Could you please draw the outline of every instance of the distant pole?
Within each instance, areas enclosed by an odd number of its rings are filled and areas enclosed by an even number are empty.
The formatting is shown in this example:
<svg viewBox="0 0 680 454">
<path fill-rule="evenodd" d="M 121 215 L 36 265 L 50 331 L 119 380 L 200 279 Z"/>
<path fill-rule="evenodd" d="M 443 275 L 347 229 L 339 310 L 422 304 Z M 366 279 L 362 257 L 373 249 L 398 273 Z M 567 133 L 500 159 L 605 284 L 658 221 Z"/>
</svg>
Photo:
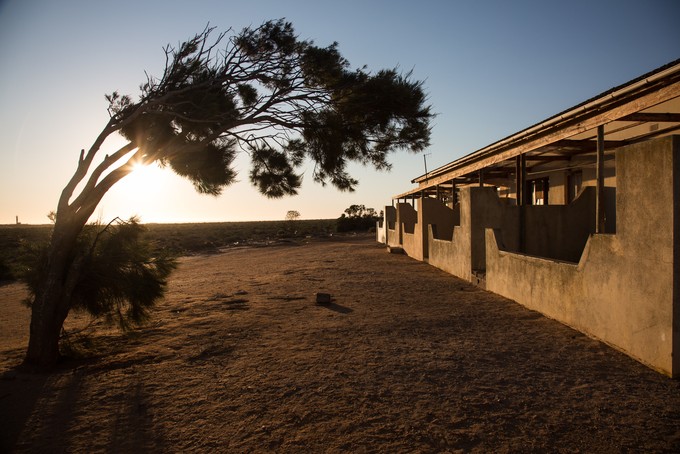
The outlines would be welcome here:
<svg viewBox="0 0 680 454">
<path fill-rule="evenodd" d="M 428 154 L 423 154 L 424 164 L 425 172 L 426 182 L 428 179 L 428 172 L 427 167 L 426 156 L 431 155 L 431 153 L 426 153 Z"/>
<path fill-rule="evenodd" d="M 17 214 L 16 219 L 16 225 L 19 225 L 19 219 Z"/>
</svg>

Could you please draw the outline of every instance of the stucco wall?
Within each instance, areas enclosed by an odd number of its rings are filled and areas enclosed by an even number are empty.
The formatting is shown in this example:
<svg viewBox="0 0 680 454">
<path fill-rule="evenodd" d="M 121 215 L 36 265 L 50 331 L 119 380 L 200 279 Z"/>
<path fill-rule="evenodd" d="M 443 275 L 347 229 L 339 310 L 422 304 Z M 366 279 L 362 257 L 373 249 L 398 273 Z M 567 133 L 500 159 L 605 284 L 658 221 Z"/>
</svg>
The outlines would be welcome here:
<svg viewBox="0 0 680 454">
<path fill-rule="evenodd" d="M 586 187 L 573 203 L 566 205 L 525 206 L 521 208 L 525 214 L 525 248 L 524 252 L 530 255 L 575 262 L 579 261 L 589 235 L 595 231 L 595 210 L 596 196 L 594 187 Z M 518 249 L 505 249 L 510 251 Z"/>
<path fill-rule="evenodd" d="M 605 229 L 606 233 L 616 233 L 616 215 L 617 211 L 616 198 L 616 189 L 617 185 L 616 170 L 616 164 L 615 160 L 607 160 L 604 166 L 604 199 L 605 221 Z M 583 170 L 583 188 L 596 186 L 596 170 L 594 166 Z"/>
<path fill-rule="evenodd" d="M 427 218 L 427 222 L 418 222 L 417 227 L 433 224 L 422 244 L 428 249 L 424 254 L 432 265 L 465 279 L 470 279 L 471 271 L 484 271 L 486 257 L 484 229 L 489 228 L 498 229 L 499 239 L 503 250 L 519 252 L 520 238 L 519 217 L 522 209 L 525 214 L 524 252 L 531 255 L 575 262 L 579 260 L 589 234 L 594 231 L 595 215 L 595 188 L 586 188 L 572 204 L 567 205 L 518 207 L 499 199 L 495 190 L 488 187 L 468 187 L 461 190 L 460 199 L 459 226 L 452 226 L 450 222 L 452 212 L 435 199 L 431 199 L 418 214 L 419 218 Z M 416 240 L 411 238 L 414 248 Z M 436 212 L 437 216 L 428 214 Z"/>
<path fill-rule="evenodd" d="M 404 224 L 406 224 L 406 230 L 413 233 L 417 219 L 417 214 L 411 205 L 406 203 L 399 203 L 395 209 L 394 207 L 394 218 L 395 216 L 394 227 L 388 224 L 387 235 L 387 244 L 391 247 L 402 247 L 404 235 Z"/>
<path fill-rule="evenodd" d="M 430 225 L 428 229 L 429 253 L 428 262 L 429 264 L 449 273 L 469 281 L 471 277 L 470 247 L 469 236 L 464 233 L 463 227 L 459 226 L 455 226 L 453 230 L 451 240 L 439 239 L 436 225 Z"/>
<path fill-rule="evenodd" d="M 471 246 L 471 265 L 473 270 L 485 270 L 485 242 L 484 229 L 489 228 L 502 228 L 501 241 L 511 250 L 517 250 L 519 246 L 519 212 L 516 206 L 507 204 L 499 198 L 495 189 L 488 187 L 472 187 L 467 189 L 468 193 L 463 197 L 464 203 L 469 203 L 469 209 L 464 209 L 466 220 L 461 219 L 461 225 L 469 223 L 469 227 Z M 461 218 L 465 217 L 461 213 Z"/>
<path fill-rule="evenodd" d="M 549 180 L 548 203 L 550 205 L 565 205 L 567 200 L 565 188 L 567 180 L 565 171 L 558 171 L 549 174 Z"/>
<path fill-rule="evenodd" d="M 380 220 L 376 221 L 376 242 L 384 244 L 387 244 L 387 231 L 386 224 L 383 220 Z"/>
<path fill-rule="evenodd" d="M 448 237 L 449 225 L 443 225 L 443 235 L 438 224 L 433 225 L 428 231 L 429 255 L 428 259 L 430 264 L 464 279 L 471 280 L 472 271 L 485 269 L 485 252 L 484 231 L 486 227 L 503 227 L 503 242 L 512 250 L 516 250 L 519 242 L 518 221 L 518 214 L 517 207 L 507 204 L 499 199 L 494 189 L 489 187 L 468 187 L 461 189 L 460 198 L 459 225 L 453 227 L 453 234 Z"/>
<path fill-rule="evenodd" d="M 391 229 L 388 227 L 387 231 L 387 235 L 386 242 L 387 246 L 394 247 L 400 246 L 400 241 L 398 235 L 399 232 L 398 229 Z"/>
<path fill-rule="evenodd" d="M 427 226 L 432 225 L 436 225 L 445 231 L 451 232 L 455 224 L 459 223 L 459 211 L 450 209 L 438 199 L 432 198 L 424 198 L 419 200 L 418 220 L 419 230 L 418 234 L 422 236 L 423 257 L 427 258 L 429 254 L 428 242 L 429 242 Z"/>
<path fill-rule="evenodd" d="M 528 256 L 500 250 L 497 232 L 486 230 L 486 289 L 507 297 L 612 345 L 653 368 L 673 376 L 680 375 L 678 284 L 678 242 L 674 234 L 679 215 L 675 202 L 680 195 L 680 138 L 676 136 L 629 146 L 617 151 L 617 234 L 591 235 L 578 265 Z"/>
<path fill-rule="evenodd" d="M 407 255 L 418 260 L 423 260 L 422 243 L 422 235 L 420 235 L 420 226 L 418 223 L 418 213 L 413 206 L 407 203 L 399 203 L 397 207 L 397 223 L 398 227 L 401 231 L 401 246 Z"/>
<path fill-rule="evenodd" d="M 392 206 L 385 206 L 383 213 L 383 219 L 382 219 L 376 223 L 376 241 L 383 244 L 389 244 L 388 242 L 389 230 L 395 231 L 396 219 L 396 208 Z"/>
</svg>

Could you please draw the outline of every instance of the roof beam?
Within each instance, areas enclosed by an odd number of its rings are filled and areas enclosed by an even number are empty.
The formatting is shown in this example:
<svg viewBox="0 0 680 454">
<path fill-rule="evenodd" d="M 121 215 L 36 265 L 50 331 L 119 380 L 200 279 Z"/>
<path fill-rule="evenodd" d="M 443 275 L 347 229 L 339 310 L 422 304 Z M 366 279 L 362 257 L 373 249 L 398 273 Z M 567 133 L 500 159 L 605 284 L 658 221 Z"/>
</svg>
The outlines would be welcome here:
<svg viewBox="0 0 680 454">
<path fill-rule="evenodd" d="M 639 112 L 631 114 L 619 119 L 619 121 L 647 122 L 680 122 L 680 113 L 651 113 Z"/>
<path fill-rule="evenodd" d="M 650 90 L 640 96 L 635 96 L 616 102 L 609 106 L 601 106 L 599 110 L 592 111 L 585 114 L 570 116 L 559 124 L 553 125 L 541 129 L 542 125 L 534 126 L 538 131 L 524 132 L 494 144 L 434 171 L 430 172 L 430 176 L 426 184 L 431 186 L 456 177 L 467 174 L 522 154 L 548 146 L 568 137 L 588 131 L 604 124 L 624 118 L 646 108 L 680 95 L 680 79 L 662 87 L 657 90 Z M 422 176 L 412 181 L 422 183 Z M 432 177 L 433 172 L 436 176 Z"/>
<path fill-rule="evenodd" d="M 589 139 L 561 139 L 548 146 L 552 149 L 553 147 L 558 148 L 566 148 L 573 149 L 584 152 L 596 151 L 597 147 L 597 141 Z M 609 149 L 618 148 L 627 144 L 627 141 L 615 140 L 605 140 L 604 145 L 605 149 Z"/>
</svg>

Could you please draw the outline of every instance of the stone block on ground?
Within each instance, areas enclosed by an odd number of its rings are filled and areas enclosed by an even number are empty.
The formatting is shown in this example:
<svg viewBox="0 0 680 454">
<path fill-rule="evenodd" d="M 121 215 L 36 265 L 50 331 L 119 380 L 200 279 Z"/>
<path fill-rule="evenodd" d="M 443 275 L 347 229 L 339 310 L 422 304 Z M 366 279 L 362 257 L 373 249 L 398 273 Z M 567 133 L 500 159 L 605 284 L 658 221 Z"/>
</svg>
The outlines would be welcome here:
<svg viewBox="0 0 680 454">
<path fill-rule="evenodd" d="M 319 304 L 330 304 L 331 302 L 331 295 L 328 293 L 316 293 L 316 303 Z"/>
</svg>

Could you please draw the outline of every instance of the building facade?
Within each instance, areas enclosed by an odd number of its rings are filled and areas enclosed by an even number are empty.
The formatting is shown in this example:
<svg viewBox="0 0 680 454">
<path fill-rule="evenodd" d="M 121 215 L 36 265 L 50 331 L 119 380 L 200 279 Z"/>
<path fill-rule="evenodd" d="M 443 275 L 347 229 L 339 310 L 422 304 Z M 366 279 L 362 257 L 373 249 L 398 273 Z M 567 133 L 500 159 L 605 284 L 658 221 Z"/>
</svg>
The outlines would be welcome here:
<svg viewBox="0 0 680 454">
<path fill-rule="evenodd" d="M 676 61 L 584 102 L 542 122 L 412 180 L 416 187 L 393 197 L 392 205 L 386 207 L 384 220 L 378 227 L 377 239 L 388 246 L 508 298 L 607 343 L 656 370 L 674 377 L 680 376 L 680 237 L 680 135 L 680 87 L 680 61 Z"/>
</svg>

